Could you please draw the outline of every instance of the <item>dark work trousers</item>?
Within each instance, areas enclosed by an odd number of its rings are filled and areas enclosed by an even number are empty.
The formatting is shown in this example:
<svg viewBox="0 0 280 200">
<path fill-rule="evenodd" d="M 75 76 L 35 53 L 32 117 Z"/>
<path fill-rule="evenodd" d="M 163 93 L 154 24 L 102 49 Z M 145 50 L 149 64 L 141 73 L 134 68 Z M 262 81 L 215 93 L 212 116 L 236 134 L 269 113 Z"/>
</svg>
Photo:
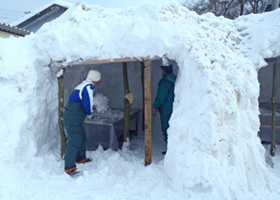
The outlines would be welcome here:
<svg viewBox="0 0 280 200">
<path fill-rule="evenodd" d="M 71 170 L 72 168 L 76 168 L 76 166 L 75 162 L 78 162 L 83 160 L 86 159 L 86 155 L 85 146 L 86 135 L 84 127 L 84 122 L 86 115 L 86 114 L 83 107 L 81 103 L 73 102 L 69 101 L 66 106 L 64 112 L 63 118 L 67 136 L 67 143 L 65 155 L 65 170 Z"/>
</svg>

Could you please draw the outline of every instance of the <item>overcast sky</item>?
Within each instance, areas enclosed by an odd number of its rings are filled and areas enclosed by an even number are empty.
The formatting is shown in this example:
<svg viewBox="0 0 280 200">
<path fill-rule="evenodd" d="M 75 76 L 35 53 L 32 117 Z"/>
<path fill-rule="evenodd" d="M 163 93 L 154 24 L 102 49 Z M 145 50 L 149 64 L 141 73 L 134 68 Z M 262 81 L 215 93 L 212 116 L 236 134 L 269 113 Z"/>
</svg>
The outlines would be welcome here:
<svg viewBox="0 0 280 200">
<path fill-rule="evenodd" d="M 37 9 L 43 6 L 52 2 L 54 2 L 54 0 L 0 0 L 0 22 L 9 23 L 13 22 L 14 21 L 23 16 L 25 12 L 29 12 Z M 104 7 L 119 7 L 138 4 L 145 2 L 158 1 L 173 1 L 171 0 L 81 0 L 81 2 L 84 2 L 88 4 L 96 4 L 100 5 Z M 63 1 L 74 3 L 75 3 L 79 0 L 65 0 Z"/>
</svg>

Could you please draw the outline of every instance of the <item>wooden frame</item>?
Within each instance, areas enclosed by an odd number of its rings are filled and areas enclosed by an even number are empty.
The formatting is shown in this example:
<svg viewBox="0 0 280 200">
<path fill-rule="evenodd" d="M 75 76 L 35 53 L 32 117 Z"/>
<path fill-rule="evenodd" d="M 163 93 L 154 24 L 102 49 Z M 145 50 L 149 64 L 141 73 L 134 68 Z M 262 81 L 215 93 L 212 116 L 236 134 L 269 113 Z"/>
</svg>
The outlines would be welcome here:
<svg viewBox="0 0 280 200">
<path fill-rule="evenodd" d="M 63 118 L 64 102 L 64 74 L 65 70 L 64 69 L 60 69 L 62 70 L 57 74 L 58 84 L 58 120 L 60 133 L 61 139 L 61 156 L 62 160 L 65 152 L 66 144 L 66 138 L 67 138 L 65 133 L 64 126 Z"/>
<path fill-rule="evenodd" d="M 132 62 L 143 62 L 147 60 L 161 60 L 161 58 L 157 56 L 155 56 L 151 58 L 150 57 L 132 58 L 124 58 L 114 59 L 96 60 L 81 60 L 79 61 L 66 63 L 62 62 L 58 62 L 60 66 L 60 67 L 65 68 L 68 66 L 76 66 L 87 65 L 104 64 L 115 63 Z"/>
<path fill-rule="evenodd" d="M 151 141 L 152 137 L 151 136 L 152 128 L 151 121 L 152 123 L 151 111 L 152 107 L 151 106 L 151 60 L 158 60 L 162 58 L 156 56 L 152 58 L 148 57 L 138 58 L 127 58 L 100 60 L 90 60 L 73 62 L 69 63 L 57 62 L 62 70 L 68 66 L 94 65 L 97 64 L 121 63 L 134 62 L 144 62 L 144 110 L 145 142 L 145 166 L 151 164 L 151 153 L 152 145 Z M 63 84 L 63 75 L 60 77 L 58 77 L 59 87 L 59 123 L 61 139 L 61 156 L 63 157 L 65 149 L 66 143 L 66 138 L 64 130 L 63 117 L 63 108 L 64 104 L 63 93 L 64 89 Z M 125 94 L 128 89 L 128 84 L 125 88 Z M 125 71 L 126 69 L 126 64 L 123 64 Z M 126 79 L 124 82 L 128 82 Z"/>
<path fill-rule="evenodd" d="M 128 141 L 130 135 L 129 132 L 130 119 L 129 114 L 130 116 L 130 110 L 131 104 L 128 99 L 124 98 L 124 123 L 123 138 L 123 142 L 127 142 L 127 139 Z M 126 95 L 130 93 L 129 90 L 128 76 L 127 69 L 127 63 L 125 62 L 122 63 L 123 70 L 124 88 L 124 95 Z"/>
<path fill-rule="evenodd" d="M 145 68 L 144 69 L 144 112 L 145 132 L 145 166 L 151 164 L 151 150 L 152 146 L 151 141 L 152 141 L 151 134 L 152 130 L 151 123 L 152 120 L 151 115 L 151 73 L 151 60 L 148 60 L 144 61 L 144 63 Z"/>
</svg>

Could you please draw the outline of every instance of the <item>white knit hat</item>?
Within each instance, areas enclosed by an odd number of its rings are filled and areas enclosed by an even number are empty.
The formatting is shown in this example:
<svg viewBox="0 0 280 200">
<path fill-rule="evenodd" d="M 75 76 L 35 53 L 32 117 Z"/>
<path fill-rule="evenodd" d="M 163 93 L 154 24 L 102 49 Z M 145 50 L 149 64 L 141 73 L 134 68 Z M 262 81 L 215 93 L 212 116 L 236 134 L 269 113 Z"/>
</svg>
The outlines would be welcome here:
<svg viewBox="0 0 280 200">
<path fill-rule="evenodd" d="M 88 72 L 87 79 L 94 82 L 99 82 L 101 79 L 101 73 L 99 71 L 95 70 L 91 70 Z"/>
</svg>

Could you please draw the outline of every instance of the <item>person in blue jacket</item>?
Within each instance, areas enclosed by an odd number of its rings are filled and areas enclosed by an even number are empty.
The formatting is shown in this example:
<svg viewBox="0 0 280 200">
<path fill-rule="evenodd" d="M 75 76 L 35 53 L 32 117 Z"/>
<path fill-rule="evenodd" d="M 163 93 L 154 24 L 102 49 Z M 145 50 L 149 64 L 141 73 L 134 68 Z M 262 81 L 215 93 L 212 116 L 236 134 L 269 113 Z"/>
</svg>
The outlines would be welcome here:
<svg viewBox="0 0 280 200">
<path fill-rule="evenodd" d="M 91 119 L 94 111 L 93 100 L 95 89 L 101 79 L 101 73 L 96 70 L 90 70 L 88 73 L 87 78 L 76 87 L 69 96 L 69 100 L 64 110 L 63 118 L 67 136 L 67 143 L 65 155 L 65 172 L 71 176 L 80 172 L 76 168 L 76 164 L 86 163 L 92 161 L 92 159 L 86 157 L 86 153 L 85 146 L 86 135 L 84 127 L 84 121 L 86 116 Z"/>
<path fill-rule="evenodd" d="M 164 65 L 159 67 L 162 69 L 162 73 L 163 77 L 162 78 L 158 84 L 157 94 L 155 100 L 153 104 L 152 114 L 155 116 L 157 115 L 157 111 L 158 109 L 160 114 L 161 126 L 162 132 L 164 136 L 164 141 L 168 143 L 168 139 L 167 130 L 169 126 L 169 120 L 172 113 L 172 110 L 174 98 L 174 89 L 175 85 L 176 77 L 173 73 L 173 69 L 172 65 Z M 164 154 L 167 152 L 161 152 Z"/>
</svg>

